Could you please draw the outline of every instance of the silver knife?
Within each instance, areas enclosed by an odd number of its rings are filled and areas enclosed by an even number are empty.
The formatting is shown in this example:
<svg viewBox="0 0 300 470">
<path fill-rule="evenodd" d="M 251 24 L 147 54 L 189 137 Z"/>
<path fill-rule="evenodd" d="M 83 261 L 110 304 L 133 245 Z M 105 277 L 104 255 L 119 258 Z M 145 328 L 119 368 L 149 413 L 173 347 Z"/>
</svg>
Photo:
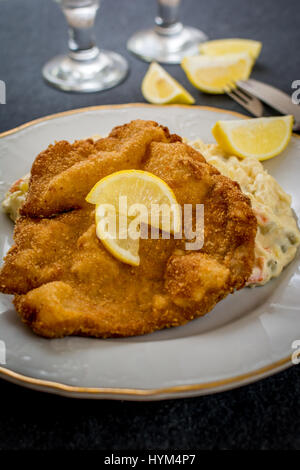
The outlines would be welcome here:
<svg viewBox="0 0 300 470">
<path fill-rule="evenodd" d="M 259 81 L 254 79 L 249 79 L 245 81 L 238 81 L 237 83 L 238 87 L 245 91 L 250 93 L 264 102 L 276 110 L 283 114 L 290 114 L 294 116 L 294 123 L 293 130 L 300 131 L 300 106 L 292 102 L 292 97 L 278 89 L 272 86 Z"/>
</svg>

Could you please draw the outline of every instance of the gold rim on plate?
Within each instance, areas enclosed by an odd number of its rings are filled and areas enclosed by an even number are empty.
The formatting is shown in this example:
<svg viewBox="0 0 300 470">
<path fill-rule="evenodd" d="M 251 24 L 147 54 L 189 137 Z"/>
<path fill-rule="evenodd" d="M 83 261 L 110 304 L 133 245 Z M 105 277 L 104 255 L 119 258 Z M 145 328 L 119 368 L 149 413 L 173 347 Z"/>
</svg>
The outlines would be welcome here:
<svg viewBox="0 0 300 470">
<path fill-rule="evenodd" d="M 293 365 L 290 356 L 258 369 L 254 371 L 228 378 L 211 382 L 185 385 L 179 385 L 170 387 L 150 389 L 112 388 L 102 388 L 80 387 L 73 386 L 26 376 L 0 366 L 0 378 L 6 378 L 15 383 L 40 390 L 64 393 L 70 395 L 90 395 L 94 397 L 119 396 L 123 398 L 130 397 L 135 397 L 148 398 L 173 394 L 180 394 L 190 392 L 204 391 L 209 392 L 217 392 L 231 385 L 234 387 L 254 381 Z M 74 109 L 50 115 L 30 121 L 17 127 L 0 134 L 0 138 L 13 134 L 26 128 L 48 120 L 79 113 L 101 109 L 114 109 L 134 107 L 151 107 L 156 108 L 159 106 L 164 107 L 196 108 L 220 113 L 229 114 L 242 118 L 249 118 L 249 117 L 237 112 L 214 107 L 194 105 L 152 105 L 144 103 L 127 103 L 129 104 L 111 105 L 101 105 Z M 300 138 L 300 136 L 293 134 L 294 137 Z"/>
</svg>

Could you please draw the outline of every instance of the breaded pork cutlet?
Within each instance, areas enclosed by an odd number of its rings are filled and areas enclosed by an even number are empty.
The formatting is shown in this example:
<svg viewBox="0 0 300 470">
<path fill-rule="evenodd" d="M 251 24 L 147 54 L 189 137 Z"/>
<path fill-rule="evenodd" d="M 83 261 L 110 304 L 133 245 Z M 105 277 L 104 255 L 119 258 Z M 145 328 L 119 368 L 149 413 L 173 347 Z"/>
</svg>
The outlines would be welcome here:
<svg viewBox="0 0 300 470">
<path fill-rule="evenodd" d="M 38 217 L 47 217 L 57 213 L 75 208 L 82 207 L 86 196 L 95 183 L 105 176 L 117 171 L 135 168 L 140 168 L 145 157 L 150 142 L 170 142 L 180 140 L 179 136 L 169 134 L 167 129 L 151 121 L 134 121 L 126 125 L 115 127 L 108 137 L 100 139 L 95 142 L 91 139 L 77 141 L 73 144 L 63 141 L 58 142 L 39 154 L 32 165 L 29 192 L 21 211 L 22 215 Z"/>
<path fill-rule="evenodd" d="M 256 232 L 256 221 L 249 200 L 241 191 L 238 184 L 222 175 L 213 167 L 207 163 L 201 154 L 182 142 L 178 136 L 171 135 L 167 129 L 149 121 L 135 121 L 112 130 L 109 136 L 94 143 L 90 140 L 73 143 L 59 142 L 39 155 L 33 165 L 29 193 L 15 228 L 15 244 L 6 256 L 4 265 L 0 273 L 0 291 L 16 295 L 14 302 L 20 316 L 36 333 L 49 338 L 76 335 L 103 337 L 127 336 L 145 334 L 162 328 L 181 325 L 208 312 L 223 298 L 244 286 L 252 270 L 254 259 L 254 243 Z M 112 256 L 96 236 L 93 207 L 85 202 L 85 196 L 100 177 L 125 168 L 146 170 L 162 178 L 173 190 L 179 204 L 204 204 L 204 245 L 199 251 L 185 251 L 185 239 L 141 239 L 140 244 L 140 266 L 134 267 L 123 263 Z"/>
</svg>

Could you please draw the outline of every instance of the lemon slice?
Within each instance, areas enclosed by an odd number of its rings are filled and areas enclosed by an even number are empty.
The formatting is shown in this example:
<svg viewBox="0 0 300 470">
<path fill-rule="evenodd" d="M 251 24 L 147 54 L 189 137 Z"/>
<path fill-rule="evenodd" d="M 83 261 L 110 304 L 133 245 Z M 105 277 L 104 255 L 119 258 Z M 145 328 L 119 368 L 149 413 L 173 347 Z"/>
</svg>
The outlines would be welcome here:
<svg viewBox="0 0 300 470">
<path fill-rule="evenodd" d="M 125 222 L 126 226 L 126 232 L 124 238 L 117 236 L 117 230 L 120 226 L 120 214 L 117 213 L 113 214 L 109 211 L 103 213 L 101 205 L 97 205 L 95 214 L 96 222 L 96 234 L 108 251 L 116 258 L 125 263 L 133 266 L 137 266 L 140 264 L 139 251 L 139 238 L 134 239 L 127 236 L 128 224 L 132 220 L 128 218 Z M 115 225 L 115 230 L 110 230 Z"/>
<path fill-rule="evenodd" d="M 145 76 L 142 82 L 141 90 L 144 97 L 148 102 L 155 104 L 170 104 L 174 103 L 185 104 L 193 104 L 195 101 L 193 97 L 170 75 L 159 65 L 156 62 L 151 63 Z"/>
<path fill-rule="evenodd" d="M 262 43 L 254 40 L 233 38 L 234 39 L 224 39 L 209 41 L 204 43 L 199 46 L 200 53 L 211 56 L 220 56 L 225 54 L 240 53 L 246 52 L 250 55 L 253 60 L 256 60 L 260 53 L 262 47 Z"/>
<path fill-rule="evenodd" d="M 291 137 L 293 124 L 293 117 L 289 115 L 285 116 L 228 121 L 218 121 L 213 127 L 212 132 L 219 145 L 227 152 L 243 158 L 248 157 L 254 157 L 261 161 L 269 159 L 277 155 L 285 149 Z"/>
<path fill-rule="evenodd" d="M 138 254 L 141 224 L 148 224 L 158 229 L 162 229 L 170 233 L 181 233 L 181 209 L 172 190 L 163 180 L 151 173 L 140 170 L 124 170 L 112 174 L 100 180 L 92 189 L 85 199 L 90 203 L 96 204 L 96 229 L 97 235 L 102 241 L 105 247 L 118 259 L 128 264 L 138 266 L 140 261 Z"/>
<path fill-rule="evenodd" d="M 205 92 L 218 94 L 223 93 L 228 86 L 234 86 L 234 83 L 238 80 L 244 80 L 248 78 L 251 72 L 253 61 L 248 53 L 240 53 L 236 54 L 228 54 L 221 56 L 210 56 L 202 55 L 185 57 L 182 62 L 181 65 L 191 83 L 200 90 Z"/>
</svg>

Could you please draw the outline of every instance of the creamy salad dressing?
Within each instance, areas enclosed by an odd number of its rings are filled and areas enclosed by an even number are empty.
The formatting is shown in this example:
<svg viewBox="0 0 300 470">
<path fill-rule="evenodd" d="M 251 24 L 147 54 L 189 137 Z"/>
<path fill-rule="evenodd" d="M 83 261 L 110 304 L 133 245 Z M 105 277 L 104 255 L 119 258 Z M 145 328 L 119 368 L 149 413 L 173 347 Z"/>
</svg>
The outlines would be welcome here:
<svg viewBox="0 0 300 470">
<path fill-rule="evenodd" d="M 273 177 L 265 170 L 260 162 L 253 158 L 240 159 L 234 156 L 229 156 L 217 145 L 204 143 L 200 139 L 193 141 L 186 141 L 193 147 L 201 152 L 208 162 L 214 166 L 224 175 L 238 182 L 242 190 L 251 200 L 253 210 L 257 218 L 258 226 L 255 244 L 255 264 L 247 285 L 252 286 L 266 284 L 271 278 L 279 276 L 283 268 L 295 257 L 300 241 L 300 234 L 291 207 L 291 197 L 284 191 Z M 30 175 L 28 174 L 16 182 L 7 194 L 2 204 L 4 211 L 15 221 L 19 213 L 20 208 L 26 197 Z M 94 141 L 101 136 L 93 136 Z"/>
<path fill-rule="evenodd" d="M 262 285 L 268 282 L 271 278 L 279 276 L 285 266 L 295 257 L 300 241 L 300 233 L 291 208 L 291 197 L 285 192 L 274 178 L 267 172 L 259 161 L 253 158 L 240 159 L 234 156 L 227 155 L 217 144 L 205 144 L 200 140 L 188 141 L 189 145 L 200 151 L 209 163 L 216 167 L 222 174 L 238 182 L 242 190 L 251 200 L 253 210 L 257 218 L 258 224 L 255 247 L 255 264 L 251 275 L 248 281 L 248 286 Z"/>
</svg>

